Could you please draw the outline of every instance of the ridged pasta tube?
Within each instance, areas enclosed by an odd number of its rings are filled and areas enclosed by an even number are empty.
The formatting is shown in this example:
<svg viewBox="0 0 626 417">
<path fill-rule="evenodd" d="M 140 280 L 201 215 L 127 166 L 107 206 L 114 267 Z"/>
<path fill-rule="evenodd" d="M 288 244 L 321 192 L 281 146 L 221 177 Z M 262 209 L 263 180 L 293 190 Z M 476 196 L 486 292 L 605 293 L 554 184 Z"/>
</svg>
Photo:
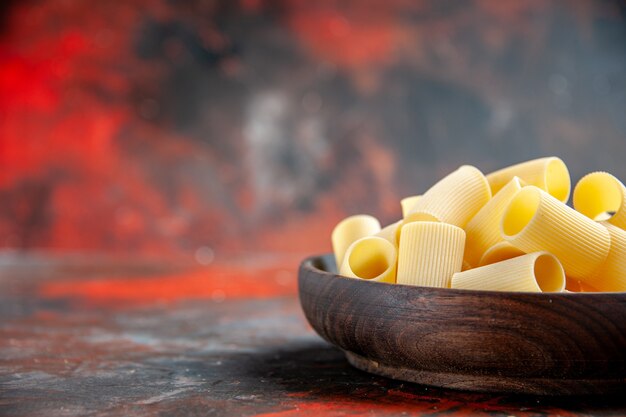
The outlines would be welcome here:
<svg viewBox="0 0 626 417">
<path fill-rule="evenodd" d="M 569 172 L 565 163 L 559 157 L 545 157 L 524 162 L 501 169 L 491 173 L 486 176 L 491 188 L 491 192 L 495 194 L 511 180 L 514 176 L 518 176 L 524 184 L 537 186 L 562 202 L 567 202 L 571 189 L 571 182 Z"/>
<path fill-rule="evenodd" d="M 623 229 L 626 229 L 626 188 L 623 183 L 611 174 L 604 172 L 594 172 L 582 177 L 574 188 L 573 203 L 575 209 L 590 218 L 596 220 L 606 220 L 610 223 Z"/>
<path fill-rule="evenodd" d="M 607 229 L 611 238 L 610 248 L 608 256 L 604 263 L 594 276 L 584 282 L 598 291 L 619 292 L 626 291 L 626 231 L 614 225 L 604 222 L 603 224 Z"/>
<path fill-rule="evenodd" d="M 360 238 L 378 233 L 381 229 L 379 221 L 371 215 L 355 215 L 346 218 L 339 222 L 335 227 L 331 236 L 331 241 L 336 262 L 337 268 L 341 266 L 343 261 L 344 255 L 348 247 L 354 242 Z"/>
<path fill-rule="evenodd" d="M 408 215 L 415 204 L 421 197 L 421 195 L 416 195 L 414 196 L 410 196 L 402 199 L 401 201 L 402 215 L 404 219 L 407 215 Z"/>
<path fill-rule="evenodd" d="M 600 268 L 607 257 L 610 245 L 609 233 L 605 227 L 571 208 L 544 191 L 534 186 L 526 186 L 521 189 L 511 201 L 503 214 L 501 226 L 504 239 L 516 247 L 528 253 L 545 250 L 557 256 L 564 268 L 567 275 L 575 279 L 585 280 L 592 276 Z"/>
<path fill-rule="evenodd" d="M 591 292 L 598 292 L 600 291 L 592 287 L 588 284 L 578 280 L 573 279 L 566 277 L 566 290 L 564 291 L 571 292 L 584 292 L 582 293 Z"/>
<path fill-rule="evenodd" d="M 396 247 L 386 239 L 375 236 L 368 236 L 360 239 L 351 244 L 346 253 L 342 264 L 339 271 L 341 275 L 348 277 L 382 282 L 395 283 L 396 279 L 397 251 Z"/>
<path fill-rule="evenodd" d="M 563 268 L 558 259 L 553 255 L 543 250 L 470 270 L 453 274 L 451 288 L 464 289 L 502 291 L 543 292 L 562 292 L 565 287 L 565 276 Z"/>
<path fill-rule="evenodd" d="M 464 260 L 473 267 L 477 266 L 484 252 L 499 242 L 503 241 L 500 228 L 500 221 L 505 208 L 518 191 L 521 190 L 522 186 L 518 177 L 513 177 L 508 184 L 498 191 L 476 214 L 467 224 L 464 229 L 466 233 L 466 240 L 464 256 Z"/>
<path fill-rule="evenodd" d="M 415 221 L 438 221 L 454 225 L 463 228 L 467 223 L 491 198 L 491 193 L 489 185 L 484 175 L 475 166 L 464 165 L 442 179 L 434 185 L 417 200 L 410 212 L 405 218 L 404 224 Z"/>
<path fill-rule="evenodd" d="M 397 283 L 411 285 L 433 287 L 449 288 L 452 275 L 456 272 L 461 271 L 463 259 L 463 251 L 465 240 L 465 232 L 460 228 L 446 223 L 417 221 L 405 224 L 402 229 L 400 237 L 397 278 Z"/>
<path fill-rule="evenodd" d="M 486 251 L 481 258 L 477 266 L 483 266 L 494 263 L 524 255 L 526 252 L 523 251 L 512 245 L 508 241 L 503 241 L 497 243 Z"/>
<path fill-rule="evenodd" d="M 402 220 L 396 222 L 386 226 L 379 231 L 375 236 L 381 237 L 387 240 L 391 243 L 397 248 L 398 244 L 399 236 L 399 230 Z"/>
</svg>

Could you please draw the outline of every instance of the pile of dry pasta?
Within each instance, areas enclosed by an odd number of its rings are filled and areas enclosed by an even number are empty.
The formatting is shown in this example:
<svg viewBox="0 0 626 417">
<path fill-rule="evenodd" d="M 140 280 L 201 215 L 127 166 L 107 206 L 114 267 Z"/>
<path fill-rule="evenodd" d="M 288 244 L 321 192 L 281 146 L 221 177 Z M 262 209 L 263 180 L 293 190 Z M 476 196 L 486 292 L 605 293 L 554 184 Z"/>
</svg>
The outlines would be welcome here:
<svg viewBox="0 0 626 417">
<path fill-rule="evenodd" d="M 551 292 L 572 291 L 626 291 L 626 187 L 614 176 L 605 172 L 593 172 L 583 177 L 574 187 L 573 208 L 567 205 L 571 189 L 570 175 L 565 163 L 557 157 L 546 157 L 517 164 L 486 175 L 473 166 L 465 165 L 443 178 L 422 195 L 404 198 L 401 203 L 404 218 L 383 228 L 377 219 L 368 215 L 355 215 L 342 220 L 332 232 L 332 245 L 339 272 L 343 276 L 382 282 L 434 287 L 507 291 Z"/>
</svg>

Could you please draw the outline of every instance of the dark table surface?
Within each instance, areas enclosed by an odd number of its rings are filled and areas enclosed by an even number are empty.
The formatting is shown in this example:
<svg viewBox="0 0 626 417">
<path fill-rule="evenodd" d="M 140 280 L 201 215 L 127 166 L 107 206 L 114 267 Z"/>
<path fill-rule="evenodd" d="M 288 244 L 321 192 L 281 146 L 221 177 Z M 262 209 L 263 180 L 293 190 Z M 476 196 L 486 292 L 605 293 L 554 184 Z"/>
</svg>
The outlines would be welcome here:
<svg viewBox="0 0 626 417">
<path fill-rule="evenodd" d="M 375 415 L 606 416 L 626 416 L 626 397 L 553 398 L 479 394 L 439 389 L 373 376 L 350 367 L 342 353 L 313 333 L 302 314 L 297 299 L 296 268 L 299 257 L 251 256 L 220 261 L 201 267 L 179 260 L 120 259 L 93 255 L 0 254 L 0 416 L 167 415 L 268 416 L 310 415 L 367 416 Z"/>
</svg>

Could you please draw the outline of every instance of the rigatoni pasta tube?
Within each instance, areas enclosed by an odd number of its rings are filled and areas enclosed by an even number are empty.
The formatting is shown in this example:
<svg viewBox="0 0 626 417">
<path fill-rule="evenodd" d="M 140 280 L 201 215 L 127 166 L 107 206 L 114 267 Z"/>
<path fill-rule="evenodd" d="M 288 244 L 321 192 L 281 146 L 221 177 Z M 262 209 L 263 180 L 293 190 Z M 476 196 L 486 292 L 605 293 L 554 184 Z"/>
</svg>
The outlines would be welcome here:
<svg viewBox="0 0 626 417">
<path fill-rule="evenodd" d="M 404 219 L 407 215 L 408 215 L 415 204 L 421 197 L 421 195 L 416 195 L 414 196 L 410 196 L 402 199 L 401 201 L 402 215 Z"/>
<path fill-rule="evenodd" d="M 598 290 L 583 282 L 578 280 L 566 277 L 566 292 L 581 292 L 585 293 L 590 292 L 599 292 Z"/>
<path fill-rule="evenodd" d="M 508 184 L 498 191 L 474 216 L 467 224 L 464 229 L 466 233 L 466 240 L 464 256 L 464 260 L 473 267 L 477 266 L 484 252 L 503 240 L 500 228 L 500 222 L 502 214 L 510 201 L 514 196 L 522 187 L 518 177 L 513 177 Z"/>
<path fill-rule="evenodd" d="M 561 292 L 565 287 L 565 275 L 559 260 L 553 255 L 544 251 L 540 251 L 466 271 L 453 274 L 451 288 L 463 289 L 502 291 L 543 292 Z"/>
<path fill-rule="evenodd" d="M 526 252 L 523 251 L 506 241 L 502 241 L 497 243 L 486 251 L 481 258 L 477 266 L 483 266 L 494 263 L 524 255 Z"/>
<path fill-rule="evenodd" d="M 472 266 L 467 263 L 468 262 L 463 261 L 461 269 L 461 271 L 463 271 L 467 270 L 472 269 Z"/>
<path fill-rule="evenodd" d="M 347 250 L 342 264 L 339 271 L 341 275 L 348 277 L 382 282 L 395 283 L 396 278 L 397 250 L 395 246 L 387 240 L 383 238 L 375 236 L 368 236 L 360 239 L 354 242 Z"/>
<path fill-rule="evenodd" d="M 465 237 L 465 232 L 460 228 L 446 223 L 417 221 L 406 224 L 402 227 L 400 238 L 397 277 L 397 283 L 411 285 L 433 287 L 449 288 L 452 275 L 456 272 L 461 271 L 463 259 L 463 252 Z"/>
<path fill-rule="evenodd" d="M 489 185 L 484 175 L 476 168 L 465 164 L 435 184 L 418 199 L 409 213 L 405 218 L 404 224 L 415 221 L 438 221 L 454 225 L 463 228 L 467 223 L 491 198 L 491 193 Z"/>
<path fill-rule="evenodd" d="M 586 284 L 599 291 L 620 292 L 626 291 L 626 231 L 612 224 L 603 222 L 602 224 L 606 227 L 610 234 L 611 240 L 609 253 L 607 258 L 602 266 L 593 277 L 581 281 Z"/>
<path fill-rule="evenodd" d="M 354 242 L 360 238 L 378 233 L 381 229 L 379 221 L 371 215 L 355 215 L 346 218 L 337 224 L 332 232 L 331 239 L 332 245 L 337 267 L 338 269 L 342 264 L 344 255 L 348 247 Z"/>
<path fill-rule="evenodd" d="M 626 229 L 626 188 L 623 183 L 611 174 L 604 172 L 593 172 L 583 177 L 577 184 L 574 190 L 573 203 L 575 209 L 590 218 L 596 220 L 608 220 L 608 222 L 623 229 Z"/>
<path fill-rule="evenodd" d="M 486 176 L 491 188 L 491 192 L 495 194 L 511 180 L 514 176 L 518 176 L 526 185 L 533 185 L 538 187 L 547 192 L 562 202 L 567 202 L 571 189 L 571 182 L 568 169 L 564 162 L 558 157 L 545 157 L 524 162 L 501 169 L 491 173 Z"/>
<path fill-rule="evenodd" d="M 384 227 L 379 232 L 374 235 L 380 237 L 381 237 L 387 240 L 391 243 L 396 247 L 398 246 L 399 234 L 399 228 L 402 222 L 402 220 L 396 222 Z"/>
<path fill-rule="evenodd" d="M 583 280 L 591 276 L 600 268 L 607 257 L 610 245 L 609 233 L 605 227 L 571 208 L 544 191 L 534 186 L 526 186 L 519 191 L 506 208 L 502 218 L 502 233 L 505 240 L 527 253 L 544 250 L 554 254 L 561 262 L 567 275 L 574 278 Z"/>
</svg>

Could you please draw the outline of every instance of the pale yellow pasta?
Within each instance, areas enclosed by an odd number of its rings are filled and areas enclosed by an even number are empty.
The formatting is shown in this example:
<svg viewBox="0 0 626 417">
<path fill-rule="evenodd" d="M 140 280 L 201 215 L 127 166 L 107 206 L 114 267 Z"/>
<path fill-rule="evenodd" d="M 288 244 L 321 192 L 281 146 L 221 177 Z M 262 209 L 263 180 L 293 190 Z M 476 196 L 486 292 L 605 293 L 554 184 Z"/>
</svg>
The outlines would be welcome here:
<svg viewBox="0 0 626 417">
<path fill-rule="evenodd" d="M 608 256 L 604 263 L 594 276 L 589 279 L 584 281 L 584 283 L 599 291 L 620 292 L 626 291 L 626 231 L 609 223 L 602 223 L 607 229 L 611 238 L 610 248 Z"/>
<path fill-rule="evenodd" d="M 351 244 L 345 254 L 344 259 L 339 271 L 343 276 L 381 282 L 395 283 L 396 279 L 397 251 L 396 247 L 386 239 L 375 236 L 368 236 L 360 239 Z"/>
<path fill-rule="evenodd" d="M 500 223 L 502 214 L 510 201 L 522 187 L 518 177 L 514 177 L 501 189 L 487 202 L 465 226 L 466 238 L 464 257 L 464 261 L 473 267 L 477 266 L 484 252 L 499 242 L 503 241 L 500 228 Z"/>
<path fill-rule="evenodd" d="M 375 218 L 369 215 L 355 215 L 346 218 L 337 224 L 334 229 L 331 236 L 331 240 L 337 268 L 341 266 L 347 248 L 354 242 L 360 238 L 378 233 L 381 229 L 379 221 Z"/>
<path fill-rule="evenodd" d="M 402 215 L 404 219 L 407 215 L 408 215 L 415 204 L 419 199 L 422 195 L 416 195 L 414 196 L 410 196 L 402 199 L 401 201 Z"/>
<path fill-rule="evenodd" d="M 497 243 L 486 251 L 481 258 L 478 264 L 479 267 L 509 259 L 526 254 L 527 253 L 517 248 L 506 241 L 502 241 Z"/>
<path fill-rule="evenodd" d="M 571 208 L 544 191 L 534 186 L 526 186 L 521 189 L 511 201 L 504 212 L 501 225 L 503 237 L 514 246 L 528 253 L 544 250 L 557 256 L 564 268 L 567 275 L 575 279 L 586 280 L 600 268 L 607 257 L 610 245 L 609 233 L 605 227 Z"/>
<path fill-rule="evenodd" d="M 495 194 L 511 180 L 514 176 L 518 176 L 525 185 L 534 185 L 549 193 L 557 199 L 563 202 L 567 202 L 571 189 L 571 183 L 568 169 L 564 162 L 558 157 L 545 157 L 516 164 L 491 173 L 486 176 L 491 188 L 492 193 Z"/>
<path fill-rule="evenodd" d="M 495 291 L 549 292 L 560 292 L 564 290 L 566 281 L 563 268 L 556 256 L 544 251 L 539 251 L 466 271 L 453 274 L 451 287 L 458 289 L 488 290 Z"/>
<path fill-rule="evenodd" d="M 609 220 L 612 216 L 612 214 L 610 214 L 615 212 L 603 212 L 605 213 L 601 213 L 596 216 L 595 216 L 594 220 L 600 222 Z"/>
<path fill-rule="evenodd" d="M 465 233 L 461 228 L 445 223 L 422 221 L 417 221 L 403 225 L 400 237 L 397 277 L 397 283 L 402 284 L 421 286 L 449 288 L 452 275 L 456 272 L 461 271 L 463 259 L 463 252 L 465 237 Z"/>
<path fill-rule="evenodd" d="M 465 164 L 435 184 L 415 202 L 410 212 L 405 218 L 404 224 L 415 221 L 438 221 L 454 225 L 463 228 L 467 223 L 491 198 L 491 192 L 486 177 L 476 168 Z"/>
<path fill-rule="evenodd" d="M 623 183 L 611 174 L 604 172 L 593 172 L 583 177 L 577 184 L 574 190 L 573 203 L 575 209 L 590 218 L 599 221 L 606 220 L 610 223 L 626 230 L 626 188 Z"/>
<path fill-rule="evenodd" d="M 387 240 L 391 243 L 396 247 L 398 246 L 399 234 L 399 229 L 403 220 L 400 220 L 385 227 L 377 233 L 376 232 L 375 236 L 381 237 Z"/>
</svg>

